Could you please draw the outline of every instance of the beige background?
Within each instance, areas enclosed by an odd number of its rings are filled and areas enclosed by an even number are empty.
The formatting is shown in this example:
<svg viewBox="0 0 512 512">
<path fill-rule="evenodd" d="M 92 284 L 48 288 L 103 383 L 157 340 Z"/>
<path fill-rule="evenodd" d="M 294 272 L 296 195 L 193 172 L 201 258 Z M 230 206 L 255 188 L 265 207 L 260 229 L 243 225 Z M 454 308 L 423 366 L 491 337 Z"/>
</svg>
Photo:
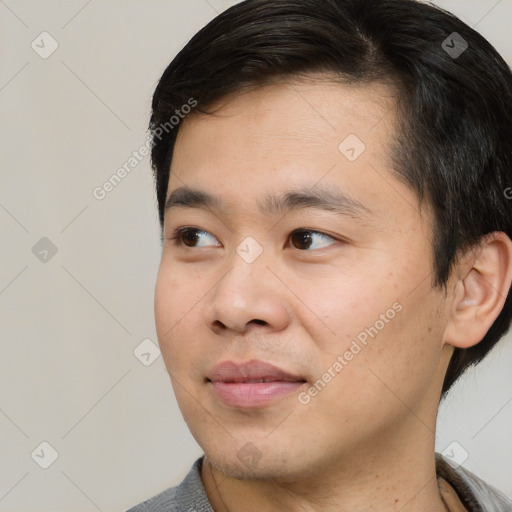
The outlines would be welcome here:
<svg viewBox="0 0 512 512">
<path fill-rule="evenodd" d="M 1 334 L 0 381 L 0 512 L 52 511 L 57 512 L 120 511 L 180 481 L 201 452 L 181 418 L 162 360 L 151 341 L 139 349 L 153 363 L 146 367 L 133 353 L 143 340 L 155 340 L 152 297 L 160 250 L 159 231 L 148 156 L 142 161 L 101 201 L 92 194 L 145 143 L 151 94 L 166 64 L 198 29 L 233 2 L 218 0 L 116 1 L 0 0 L 0 57 L 1 158 L 0 219 L 3 246 L 0 275 L 0 318 Z M 463 464 L 512 497 L 512 401 L 512 339 L 508 337 L 487 361 L 461 381 L 440 414 L 437 450 L 442 451 L 455 441 L 470 455 Z M 512 0 L 446 1 L 438 3 L 453 11 L 484 34 L 512 63 Z M 39 466 L 51 462 L 52 449 L 40 443 L 47 441 L 59 456 L 46 470 Z M 39 55 L 52 49 L 52 36 L 59 48 L 45 59 Z"/>
</svg>

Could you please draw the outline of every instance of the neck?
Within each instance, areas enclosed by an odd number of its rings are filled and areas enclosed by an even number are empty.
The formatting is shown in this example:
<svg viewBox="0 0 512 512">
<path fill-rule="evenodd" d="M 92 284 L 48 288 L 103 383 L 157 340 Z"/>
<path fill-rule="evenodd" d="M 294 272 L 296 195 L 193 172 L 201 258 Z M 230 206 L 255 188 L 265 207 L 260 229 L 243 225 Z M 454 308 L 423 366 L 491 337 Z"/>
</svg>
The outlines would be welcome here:
<svg viewBox="0 0 512 512">
<path fill-rule="evenodd" d="M 388 443 L 386 453 L 378 453 L 375 446 L 360 450 L 354 457 L 316 471 L 305 478 L 284 479 L 279 481 L 275 479 L 242 480 L 225 474 L 205 457 L 202 469 L 202 480 L 209 499 L 215 512 L 238 512 L 249 510 L 280 512 L 349 512 L 444 512 L 448 510 L 441 497 L 435 471 L 433 434 L 429 431 L 430 442 L 425 444 L 425 439 L 417 439 L 409 449 L 403 444 L 391 448 Z"/>
</svg>

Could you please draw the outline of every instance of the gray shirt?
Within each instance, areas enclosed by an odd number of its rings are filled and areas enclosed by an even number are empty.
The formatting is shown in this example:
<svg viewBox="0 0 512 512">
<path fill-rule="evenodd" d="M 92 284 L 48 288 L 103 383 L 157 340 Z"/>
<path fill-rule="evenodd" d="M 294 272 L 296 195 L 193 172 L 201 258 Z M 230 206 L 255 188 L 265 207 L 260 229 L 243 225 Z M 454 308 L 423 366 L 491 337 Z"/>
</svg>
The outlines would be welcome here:
<svg viewBox="0 0 512 512">
<path fill-rule="evenodd" d="M 460 501 L 468 512 L 512 512 L 512 501 L 495 488 L 487 484 L 467 470 L 461 467 L 453 468 L 441 455 L 436 453 L 436 468 L 437 476 L 447 481 L 456 492 Z M 182 483 L 175 487 L 170 488 L 130 509 L 126 512 L 214 512 L 206 493 L 201 478 L 201 469 L 204 456 L 196 461 Z"/>
</svg>

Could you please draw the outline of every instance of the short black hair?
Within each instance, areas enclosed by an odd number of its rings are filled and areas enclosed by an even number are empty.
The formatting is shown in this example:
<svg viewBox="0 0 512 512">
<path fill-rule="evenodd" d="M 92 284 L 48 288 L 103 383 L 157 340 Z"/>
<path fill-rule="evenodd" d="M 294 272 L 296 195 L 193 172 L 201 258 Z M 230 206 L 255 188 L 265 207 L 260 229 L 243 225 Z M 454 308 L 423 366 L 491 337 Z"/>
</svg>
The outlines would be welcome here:
<svg viewBox="0 0 512 512">
<path fill-rule="evenodd" d="M 208 108 L 230 94 L 297 77 L 326 73 L 347 83 L 364 84 L 377 82 L 394 83 L 397 91 L 399 121 L 392 152 L 394 174 L 416 193 L 421 205 L 425 200 L 432 207 L 435 225 L 432 236 L 434 262 L 432 286 L 441 289 L 446 286 L 452 267 L 459 255 L 492 231 L 502 231 L 512 238 L 512 209 L 504 192 L 512 183 L 512 73 L 505 61 L 487 40 L 452 14 L 432 5 L 413 0 L 246 0 L 227 9 L 198 32 L 178 54 L 163 73 L 153 96 L 150 124 L 153 145 L 151 155 L 155 178 L 160 221 L 163 226 L 170 167 L 180 120 L 176 116 L 184 106 L 193 104 L 199 112 L 208 113 Z M 479 344 L 469 348 L 454 350 L 443 385 L 443 396 L 462 373 L 470 366 L 478 363 L 508 330 L 512 314 L 512 300 L 509 292 L 503 310 Z M 168 122 L 173 115 L 178 124 Z"/>
</svg>

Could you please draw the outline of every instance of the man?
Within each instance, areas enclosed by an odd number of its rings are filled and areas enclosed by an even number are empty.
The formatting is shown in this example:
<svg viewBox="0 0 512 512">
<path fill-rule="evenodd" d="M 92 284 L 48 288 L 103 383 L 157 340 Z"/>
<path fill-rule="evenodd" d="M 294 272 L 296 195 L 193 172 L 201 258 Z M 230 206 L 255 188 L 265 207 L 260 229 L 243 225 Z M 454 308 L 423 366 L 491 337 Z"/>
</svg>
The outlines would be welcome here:
<svg viewBox="0 0 512 512">
<path fill-rule="evenodd" d="M 511 319 L 512 217 L 505 190 L 512 182 L 512 76 L 507 65 L 487 41 L 457 18 L 430 5 L 408 0 L 247 0 L 225 11 L 198 33 L 169 65 L 155 91 L 151 124 L 154 145 L 152 151 L 164 247 L 155 292 L 156 323 L 160 346 L 182 414 L 205 456 L 197 461 L 182 484 L 139 505 L 131 511 L 417 511 L 512 511 L 512 504 L 505 496 L 464 469 L 454 467 L 434 451 L 436 416 L 440 399 L 467 368 L 481 360 L 507 330 Z"/>
</svg>

